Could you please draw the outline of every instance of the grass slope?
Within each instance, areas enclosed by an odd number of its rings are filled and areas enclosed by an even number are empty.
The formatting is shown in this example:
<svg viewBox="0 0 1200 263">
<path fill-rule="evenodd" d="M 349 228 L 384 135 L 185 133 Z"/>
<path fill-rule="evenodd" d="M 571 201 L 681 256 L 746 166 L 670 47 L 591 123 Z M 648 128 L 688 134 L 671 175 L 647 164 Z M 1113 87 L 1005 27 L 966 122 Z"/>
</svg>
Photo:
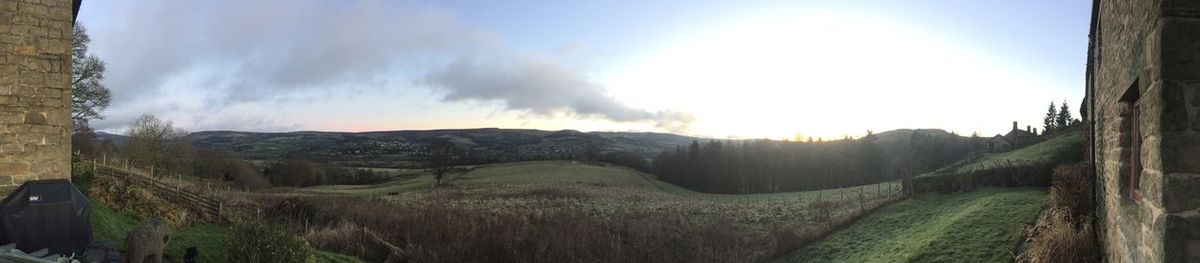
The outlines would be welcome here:
<svg viewBox="0 0 1200 263">
<path fill-rule="evenodd" d="M 959 173 L 982 169 L 985 165 L 995 163 L 1001 163 L 1009 161 L 1027 163 L 1048 163 L 1069 161 L 1073 159 L 1081 158 L 1084 139 L 1082 132 L 1067 132 L 1036 144 L 1006 152 L 987 155 L 971 163 L 959 167 L 954 171 Z"/>
<path fill-rule="evenodd" d="M 447 186 L 430 189 L 433 179 L 429 174 L 417 175 L 373 185 L 350 185 L 283 188 L 258 196 L 274 200 L 281 196 L 304 195 L 326 211 L 318 214 L 341 215 L 337 220 L 346 220 L 378 230 L 386 238 L 401 239 L 428 250 L 426 255 L 474 255 L 497 247 L 514 257 L 555 254 L 550 252 L 507 247 L 516 244 L 505 240 L 540 240 L 562 246 L 551 249 L 557 253 L 577 253 L 583 249 L 569 244 L 590 247 L 597 245 L 596 252 L 626 246 L 644 247 L 641 251 L 657 255 L 634 259 L 636 254 L 582 255 L 574 261 L 618 261 L 635 262 L 651 260 L 690 259 L 698 253 L 715 253 L 739 259 L 730 261 L 762 261 L 782 252 L 789 252 L 829 231 L 830 224 L 820 220 L 827 218 L 840 222 L 898 196 L 899 182 L 816 191 L 737 195 L 699 193 L 658 180 L 654 176 L 624 167 L 596 165 L 567 161 L 535 161 L 474 166 L 466 172 L 449 175 L 442 183 Z M 443 243 L 446 234 L 428 233 L 429 225 L 436 225 L 456 241 Z M 462 213 L 447 223 L 441 213 Z M 648 236 L 630 237 L 624 231 L 629 229 Z M 815 205 L 818 200 L 829 206 L 825 210 Z M 666 225 L 644 223 L 649 218 Z M 602 244 L 584 244 L 607 238 Z M 380 204 L 362 203 L 354 200 L 372 201 Z"/>
<path fill-rule="evenodd" d="M 227 262 L 228 240 L 228 229 L 223 226 L 212 224 L 199 224 L 183 229 L 175 229 L 165 253 L 177 261 L 181 261 L 187 247 L 197 247 L 200 252 L 196 262 Z M 124 247 L 125 235 L 137 225 L 139 221 L 114 211 L 101 204 L 90 200 L 92 207 L 91 221 L 94 240 L 116 240 L 120 249 Z M 317 251 L 318 262 L 362 262 L 353 257 L 322 251 Z"/>
<path fill-rule="evenodd" d="M 522 162 L 494 164 L 475 167 L 466 173 L 450 175 L 443 183 L 453 187 L 477 187 L 532 184 L 549 185 L 584 185 L 626 187 L 660 191 L 677 195 L 719 201 L 754 201 L 788 199 L 813 200 L 819 195 L 824 196 L 847 191 L 852 194 L 860 190 L 871 192 L 894 190 L 901 188 L 899 182 L 889 182 L 861 187 L 851 187 L 818 191 L 770 193 L 762 194 L 713 194 L 697 192 L 665 182 L 656 179 L 651 175 L 621 166 L 598 166 L 569 161 L 531 161 Z M 429 189 L 434 183 L 433 175 L 419 174 L 408 177 L 372 185 L 332 185 L 318 186 L 288 190 L 294 193 L 321 194 L 374 195 L 409 192 Z"/>
<path fill-rule="evenodd" d="M 1044 191 L 1040 189 L 985 188 L 972 192 L 947 195 L 925 195 L 884 207 L 847 228 L 830 235 L 824 240 L 776 260 L 780 262 L 1012 262 L 1010 252 L 1021 236 L 1021 228 L 1035 218 L 1046 198 Z"/>
<path fill-rule="evenodd" d="M 656 188 L 655 183 L 647 179 L 645 174 L 621 166 L 596 166 L 567 161 L 532 161 L 528 162 L 505 163 L 479 166 L 460 174 L 451 174 L 443 183 L 452 186 L 476 186 L 537 183 L 538 184 L 581 184 L 611 186 L 628 186 L 642 188 Z M 335 185 L 319 186 L 297 189 L 297 193 L 320 194 L 379 195 L 429 189 L 435 181 L 432 175 L 427 173 L 421 173 L 416 175 L 373 185 Z"/>
<path fill-rule="evenodd" d="M 166 254 L 177 260 L 181 260 L 187 247 L 199 247 L 199 262 L 221 262 L 227 259 L 226 251 L 228 251 L 228 236 L 227 229 L 221 226 L 209 224 L 200 224 L 188 228 L 175 230 L 172 235 L 172 239 L 168 244 Z M 93 231 L 93 240 L 114 240 L 118 242 L 118 247 L 124 247 L 125 235 L 137 225 L 139 221 L 111 210 L 102 204 L 92 201 L 92 214 L 91 218 Z"/>
</svg>

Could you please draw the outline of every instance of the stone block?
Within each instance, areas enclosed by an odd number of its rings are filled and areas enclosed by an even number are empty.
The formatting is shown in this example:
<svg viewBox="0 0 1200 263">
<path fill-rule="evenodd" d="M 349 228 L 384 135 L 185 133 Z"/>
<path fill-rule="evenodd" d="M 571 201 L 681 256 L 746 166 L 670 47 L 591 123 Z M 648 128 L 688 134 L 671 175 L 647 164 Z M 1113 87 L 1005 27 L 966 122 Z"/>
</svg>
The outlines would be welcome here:
<svg viewBox="0 0 1200 263">
<path fill-rule="evenodd" d="M 1162 196 L 1165 209 L 1167 213 L 1172 213 L 1184 211 L 1193 210 L 1200 208 L 1200 178 L 1200 174 L 1180 173 L 1168 173 L 1166 176 L 1166 184 Z"/>
<path fill-rule="evenodd" d="M 1165 134 L 1162 138 L 1162 147 L 1161 151 L 1163 171 L 1167 173 L 1177 172 L 1184 173 L 1200 173 L 1200 133 L 1192 132 L 1174 132 Z"/>
<path fill-rule="evenodd" d="M 0 175 L 13 176 L 19 176 L 28 174 L 30 172 L 31 166 L 29 163 L 15 162 L 4 162 L 0 164 Z"/>
<path fill-rule="evenodd" d="M 1188 17 L 1200 17 L 1200 2 L 1192 0 L 1165 0 L 1162 2 L 1162 6 L 1165 16 Z"/>
<path fill-rule="evenodd" d="M 1200 21 L 1195 21 L 1191 19 L 1166 18 L 1163 28 L 1162 37 L 1162 78 L 1176 80 L 1195 80 L 1200 79 Z"/>
<path fill-rule="evenodd" d="M 1172 81 L 1168 80 L 1163 87 L 1162 96 L 1163 102 L 1161 106 L 1162 118 L 1162 130 L 1165 132 L 1182 131 L 1189 130 L 1192 123 L 1196 121 L 1200 121 L 1200 116 L 1197 116 L 1197 111 L 1200 107 L 1193 104 L 1200 102 L 1195 100 L 1195 96 L 1199 96 L 1197 89 L 1200 85 L 1200 81 Z"/>
<path fill-rule="evenodd" d="M 25 114 L 24 119 L 24 123 L 28 124 L 41 125 L 47 124 L 46 116 L 44 112 L 30 112 Z"/>
<path fill-rule="evenodd" d="M 1190 211 L 1167 214 L 1166 223 L 1166 228 L 1163 235 L 1163 249 L 1165 254 L 1162 262 L 1198 262 L 1191 260 L 1197 256 L 1200 256 L 1200 251 L 1195 250 L 1194 245 L 1200 242 L 1200 214 L 1195 210 Z"/>
</svg>

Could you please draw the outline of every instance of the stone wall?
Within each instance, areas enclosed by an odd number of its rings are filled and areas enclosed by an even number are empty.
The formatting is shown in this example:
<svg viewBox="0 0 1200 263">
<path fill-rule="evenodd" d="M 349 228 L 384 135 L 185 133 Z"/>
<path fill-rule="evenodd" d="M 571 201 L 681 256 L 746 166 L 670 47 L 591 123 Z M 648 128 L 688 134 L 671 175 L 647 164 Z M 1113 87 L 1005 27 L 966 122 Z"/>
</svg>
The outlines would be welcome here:
<svg viewBox="0 0 1200 263">
<path fill-rule="evenodd" d="M 2 0 L 0 4 L 0 194 L 5 195 L 25 181 L 61 178 L 70 178 L 70 86 L 72 29 L 73 23 L 72 0 Z"/>
<path fill-rule="evenodd" d="M 1162 68 L 1161 72 L 1162 86 L 1161 150 L 1160 154 L 1163 180 L 1163 193 L 1162 202 L 1166 216 L 1166 236 L 1164 240 L 1165 258 L 1169 261 L 1200 262 L 1200 1 L 1188 0 L 1164 0 L 1161 46 Z"/>
<path fill-rule="evenodd" d="M 1200 23 L 1200 2 L 1187 0 L 1098 0 L 1099 4 L 1089 63 L 1094 68 L 1088 80 L 1089 112 L 1094 168 L 1097 176 L 1098 232 L 1108 262 L 1176 262 L 1200 260 L 1200 205 L 1200 95 Z M 1134 169 L 1127 157 L 1136 141 L 1124 129 L 1137 128 L 1142 140 L 1141 149 L 1136 154 L 1142 164 L 1139 183 L 1140 199 L 1128 197 L 1123 190 L 1130 185 L 1127 177 Z M 1140 93 L 1138 123 L 1131 122 L 1131 109 L 1122 105 L 1122 96 L 1133 87 Z"/>
</svg>

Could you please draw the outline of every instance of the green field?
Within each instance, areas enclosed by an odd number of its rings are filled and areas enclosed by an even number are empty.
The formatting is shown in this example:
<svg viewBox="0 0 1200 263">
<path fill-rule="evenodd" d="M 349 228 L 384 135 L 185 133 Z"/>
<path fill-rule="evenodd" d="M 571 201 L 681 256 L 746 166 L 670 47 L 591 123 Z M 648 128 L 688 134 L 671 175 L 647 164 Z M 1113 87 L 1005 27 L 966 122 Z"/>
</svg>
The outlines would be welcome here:
<svg viewBox="0 0 1200 263">
<path fill-rule="evenodd" d="M 884 207 L 847 228 L 838 231 L 823 240 L 776 260 L 778 262 L 1012 262 L 1010 253 L 1020 239 L 1023 227 L 1033 221 L 1045 202 L 1046 195 L 1043 189 L 985 188 L 973 192 L 944 195 L 933 194 L 920 196 Z"/>
<path fill-rule="evenodd" d="M 441 187 L 432 188 L 433 176 L 426 174 L 413 176 L 373 185 L 338 185 L 283 189 L 264 194 L 269 199 L 273 195 L 302 195 L 312 199 L 360 197 L 387 201 L 400 210 L 427 209 L 431 207 L 481 215 L 514 216 L 518 218 L 556 218 L 560 215 L 571 220 L 585 220 L 599 219 L 605 222 L 625 222 L 648 216 L 672 218 L 679 224 L 736 232 L 736 239 L 704 241 L 717 243 L 723 249 L 735 250 L 744 260 L 755 261 L 770 259 L 771 255 L 791 251 L 802 244 L 779 245 L 775 243 L 780 235 L 795 235 L 807 240 L 829 231 L 829 226 L 839 224 L 899 196 L 900 187 L 898 182 L 815 191 L 736 195 L 700 193 L 657 180 L 654 176 L 624 167 L 597 165 L 567 161 L 537 161 L 497 164 L 469 167 L 468 171 L 448 176 Z M 814 207 L 819 200 L 831 205 L 826 212 Z M 380 225 L 373 228 L 382 229 L 389 226 Z M 374 221 L 367 220 L 359 223 L 369 224 Z M 824 222 L 822 217 L 836 222 Z M 575 217 L 585 214 L 588 219 Z"/>
<path fill-rule="evenodd" d="M 856 187 L 851 187 L 818 191 L 790 192 L 759 194 L 711 194 L 697 192 L 655 179 L 654 176 L 621 166 L 598 166 L 569 161 L 532 161 L 528 162 L 504 163 L 472 167 L 465 173 L 448 175 L 443 184 L 449 187 L 475 187 L 526 185 L 530 184 L 545 185 L 583 185 L 613 187 L 625 187 L 660 191 L 680 196 L 701 198 L 709 200 L 743 201 L 752 200 L 811 200 L 821 196 L 840 194 L 844 191 L 848 194 L 862 191 L 868 194 L 876 195 L 882 192 L 896 192 L 900 187 L 899 181 Z M 395 194 L 429 189 L 434 183 L 434 177 L 427 172 L 373 185 L 329 185 L 295 189 L 288 192 L 313 194 L 374 195 Z"/>
<path fill-rule="evenodd" d="M 535 161 L 525 162 L 495 164 L 476 167 L 467 167 L 467 172 L 448 174 L 443 184 L 450 187 L 478 187 L 492 185 L 535 184 L 582 184 L 602 186 L 626 186 L 642 188 L 654 188 L 655 186 L 646 175 L 624 167 L 616 166 L 592 166 L 569 161 Z M 295 193 L 324 194 L 379 195 L 430 189 L 434 182 L 434 177 L 428 173 L 421 173 L 374 185 L 328 185 L 297 189 Z"/>
</svg>

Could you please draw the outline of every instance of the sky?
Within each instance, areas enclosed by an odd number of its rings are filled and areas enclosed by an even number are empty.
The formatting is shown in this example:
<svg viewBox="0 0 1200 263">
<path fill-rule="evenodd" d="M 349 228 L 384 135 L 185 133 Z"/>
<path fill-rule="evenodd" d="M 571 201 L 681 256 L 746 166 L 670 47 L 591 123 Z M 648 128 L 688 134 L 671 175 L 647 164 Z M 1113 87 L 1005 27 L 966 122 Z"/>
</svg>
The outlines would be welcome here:
<svg viewBox="0 0 1200 263">
<path fill-rule="evenodd" d="M 1082 99 L 1090 2 L 1083 0 L 1043 1 L 958 1 L 954 0 L 856 1 L 646 1 L 622 0 L 540 1 L 224 0 L 167 1 L 85 0 L 77 22 L 91 35 L 90 51 L 108 63 L 104 84 L 113 91 L 112 104 L 92 126 L 102 131 L 123 132 L 127 124 L 141 114 L 151 113 L 189 131 L 224 130 L 276 132 L 306 130 L 335 131 L 413 130 L 492 127 L 554 130 L 667 132 L 714 138 L 838 138 L 902 128 L 939 128 L 965 135 L 977 132 L 985 136 L 1008 131 L 1014 121 L 1038 128 L 1049 104 L 1067 102 L 1075 115 Z"/>
</svg>

